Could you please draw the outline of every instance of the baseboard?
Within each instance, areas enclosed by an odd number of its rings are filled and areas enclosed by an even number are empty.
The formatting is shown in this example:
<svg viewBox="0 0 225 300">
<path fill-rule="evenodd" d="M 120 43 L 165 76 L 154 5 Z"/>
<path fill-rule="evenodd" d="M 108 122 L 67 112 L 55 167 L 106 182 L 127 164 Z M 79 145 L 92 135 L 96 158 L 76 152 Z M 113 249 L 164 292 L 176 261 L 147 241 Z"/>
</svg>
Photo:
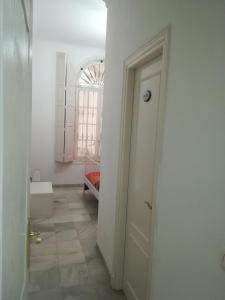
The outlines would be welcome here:
<svg viewBox="0 0 225 300">
<path fill-rule="evenodd" d="M 101 257 L 105 267 L 107 271 L 110 278 L 111 288 L 115 290 L 122 290 L 117 288 L 116 287 L 113 283 L 114 281 L 114 277 L 111 273 L 106 262 L 104 257 L 98 244 L 98 242 L 96 245 L 99 253 Z"/>
<path fill-rule="evenodd" d="M 83 184 L 54 184 L 51 186 L 56 187 L 83 187 Z"/>
<path fill-rule="evenodd" d="M 105 267 L 110 277 L 111 277 L 111 274 L 108 267 L 104 257 L 102 253 L 98 244 L 97 242 L 96 245 L 96 246 L 99 253 L 103 261 Z"/>
</svg>

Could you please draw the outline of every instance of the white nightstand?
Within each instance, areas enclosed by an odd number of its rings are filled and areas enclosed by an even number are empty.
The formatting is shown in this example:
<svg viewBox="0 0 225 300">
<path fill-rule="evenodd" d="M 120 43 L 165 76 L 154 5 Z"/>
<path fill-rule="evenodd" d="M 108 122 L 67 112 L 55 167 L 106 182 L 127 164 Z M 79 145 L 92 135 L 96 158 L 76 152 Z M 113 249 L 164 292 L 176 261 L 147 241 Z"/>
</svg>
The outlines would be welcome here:
<svg viewBox="0 0 225 300">
<path fill-rule="evenodd" d="M 50 182 L 31 182 L 30 185 L 30 217 L 33 218 L 47 218 L 52 216 L 53 212 L 53 194 L 52 183 Z"/>
</svg>

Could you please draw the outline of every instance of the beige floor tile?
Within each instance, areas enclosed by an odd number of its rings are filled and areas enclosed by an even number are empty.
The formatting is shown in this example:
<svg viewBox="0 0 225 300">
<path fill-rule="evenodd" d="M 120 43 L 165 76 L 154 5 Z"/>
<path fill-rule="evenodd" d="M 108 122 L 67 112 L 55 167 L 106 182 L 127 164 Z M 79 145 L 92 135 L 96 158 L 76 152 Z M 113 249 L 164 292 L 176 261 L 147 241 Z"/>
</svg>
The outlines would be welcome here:
<svg viewBox="0 0 225 300">
<path fill-rule="evenodd" d="M 74 227 L 74 229 L 64 230 L 66 231 L 61 231 L 56 233 L 56 238 L 57 242 L 64 241 L 69 241 L 73 240 L 77 238 L 77 232 Z"/>
<path fill-rule="evenodd" d="M 45 271 L 58 266 L 58 260 L 56 255 L 46 255 L 44 256 L 37 256 L 31 257 L 30 267 L 30 271 Z"/>
<path fill-rule="evenodd" d="M 31 247 L 31 255 L 32 257 L 37 256 L 56 255 L 56 243 L 43 243 L 45 244 L 39 243 L 41 244 L 32 244 Z"/>
<path fill-rule="evenodd" d="M 58 255 L 69 254 L 78 253 L 82 252 L 82 249 L 79 240 L 71 240 L 67 241 L 58 241 L 57 244 L 57 251 Z"/>
<path fill-rule="evenodd" d="M 78 264 L 85 263 L 85 257 L 83 253 L 84 252 L 79 252 L 77 253 L 61 255 L 58 256 L 59 262 L 59 267 L 68 266 L 72 264 Z"/>
</svg>

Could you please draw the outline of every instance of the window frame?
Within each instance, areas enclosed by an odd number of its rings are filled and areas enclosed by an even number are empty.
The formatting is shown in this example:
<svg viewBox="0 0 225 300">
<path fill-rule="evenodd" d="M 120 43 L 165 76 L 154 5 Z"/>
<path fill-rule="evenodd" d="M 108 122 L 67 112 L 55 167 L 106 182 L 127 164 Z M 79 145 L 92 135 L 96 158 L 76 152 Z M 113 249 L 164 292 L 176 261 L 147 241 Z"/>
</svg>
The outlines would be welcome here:
<svg viewBox="0 0 225 300">
<path fill-rule="evenodd" d="M 87 86 L 79 85 L 79 81 L 84 70 L 90 66 L 96 64 L 104 64 L 104 60 L 102 59 L 97 59 L 99 60 L 89 61 L 86 65 L 86 66 L 81 68 L 77 79 L 77 83 L 75 97 L 75 118 L 74 141 L 74 163 L 77 164 L 81 164 L 85 163 L 90 160 L 87 158 L 89 157 L 94 160 L 99 162 L 100 160 L 101 137 L 102 127 L 102 114 L 103 96 L 103 92 L 104 84 L 98 85 L 100 86 L 92 85 Z M 84 156 L 78 156 L 78 144 L 79 138 L 78 140 L 79 120 L 79 95 L 82 90 L 85 92 L 97 91 L 97 109 L 96 130 L 95 151 L 95 155 L 87 155 L 86 150 L 87 152 L 87 145 L 88 137 L 86 140 L 86 149 Z M 104 81 L 104 75 L 103 76 L 103 83 Z M 104 70 L 103 73 L 104 74 Z"/>
<path fill-rule="evenodd" d="M 93 91 L 98 93 L 97 94 L 97 103 L 98 101 L 96 108 L 97 112 L 96 121 L 96 129 L 95 150 L 95 155 L 89 155 L 93 160 L 99 161 L 100 159 L 100 144 L 101 136 L 102 116 L 102 107 L 103 89 L 102 87 L 100 88 L 78 87 L 77 87 L 76 91 L 76 95 L 75 116 L 75 135 L 74 156 L 74 162 L 79 163 L 86 162 L 87 160 L 87 153 L 84 154 L 84 156 L 78 156 L 78 145 L 79 137 L 78 139 L 79 121 L 79 93 L 82 91 L 89 93 Z M 87 149 L 88 136 L 86 139 L 86 151 Z"/>
</svg>

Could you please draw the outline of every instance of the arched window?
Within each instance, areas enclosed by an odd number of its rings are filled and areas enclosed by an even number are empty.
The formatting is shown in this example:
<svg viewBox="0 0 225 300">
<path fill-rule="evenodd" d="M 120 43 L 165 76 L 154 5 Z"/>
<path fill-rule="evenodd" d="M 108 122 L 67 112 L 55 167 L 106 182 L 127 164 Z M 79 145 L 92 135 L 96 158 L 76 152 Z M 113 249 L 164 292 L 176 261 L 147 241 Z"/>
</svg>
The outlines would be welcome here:
<svg viewBox="0 0 225 300">
<path fill-rule="evenodd" d="M 81 68 L 81 71 L 78 82 L 79 87 L 86 87 L 99 88 L 103 87 L 104 83 L 104 64 L 103 60 L 101 60 L 98 62 L 92 63 L 85 67 L 86 68 Z"/>
<path fill-rule="evenodd" d="M 103 97 L 104 75 L 104 60 L 100 60 L 88 64 L 88 65 L 81 69 L 80 75 L 78 79 L 78 82 L 76 98 L 76 126 L 75 135 L 76 133 L 75 142 L 75 160 L 80 161 L 84 161 L 87 156 L 93 158 L 91 159 L 99 160 L 100 156 L 100 141 L 101 137 L 102 115 L 102 101 Z"/>
</svg>

